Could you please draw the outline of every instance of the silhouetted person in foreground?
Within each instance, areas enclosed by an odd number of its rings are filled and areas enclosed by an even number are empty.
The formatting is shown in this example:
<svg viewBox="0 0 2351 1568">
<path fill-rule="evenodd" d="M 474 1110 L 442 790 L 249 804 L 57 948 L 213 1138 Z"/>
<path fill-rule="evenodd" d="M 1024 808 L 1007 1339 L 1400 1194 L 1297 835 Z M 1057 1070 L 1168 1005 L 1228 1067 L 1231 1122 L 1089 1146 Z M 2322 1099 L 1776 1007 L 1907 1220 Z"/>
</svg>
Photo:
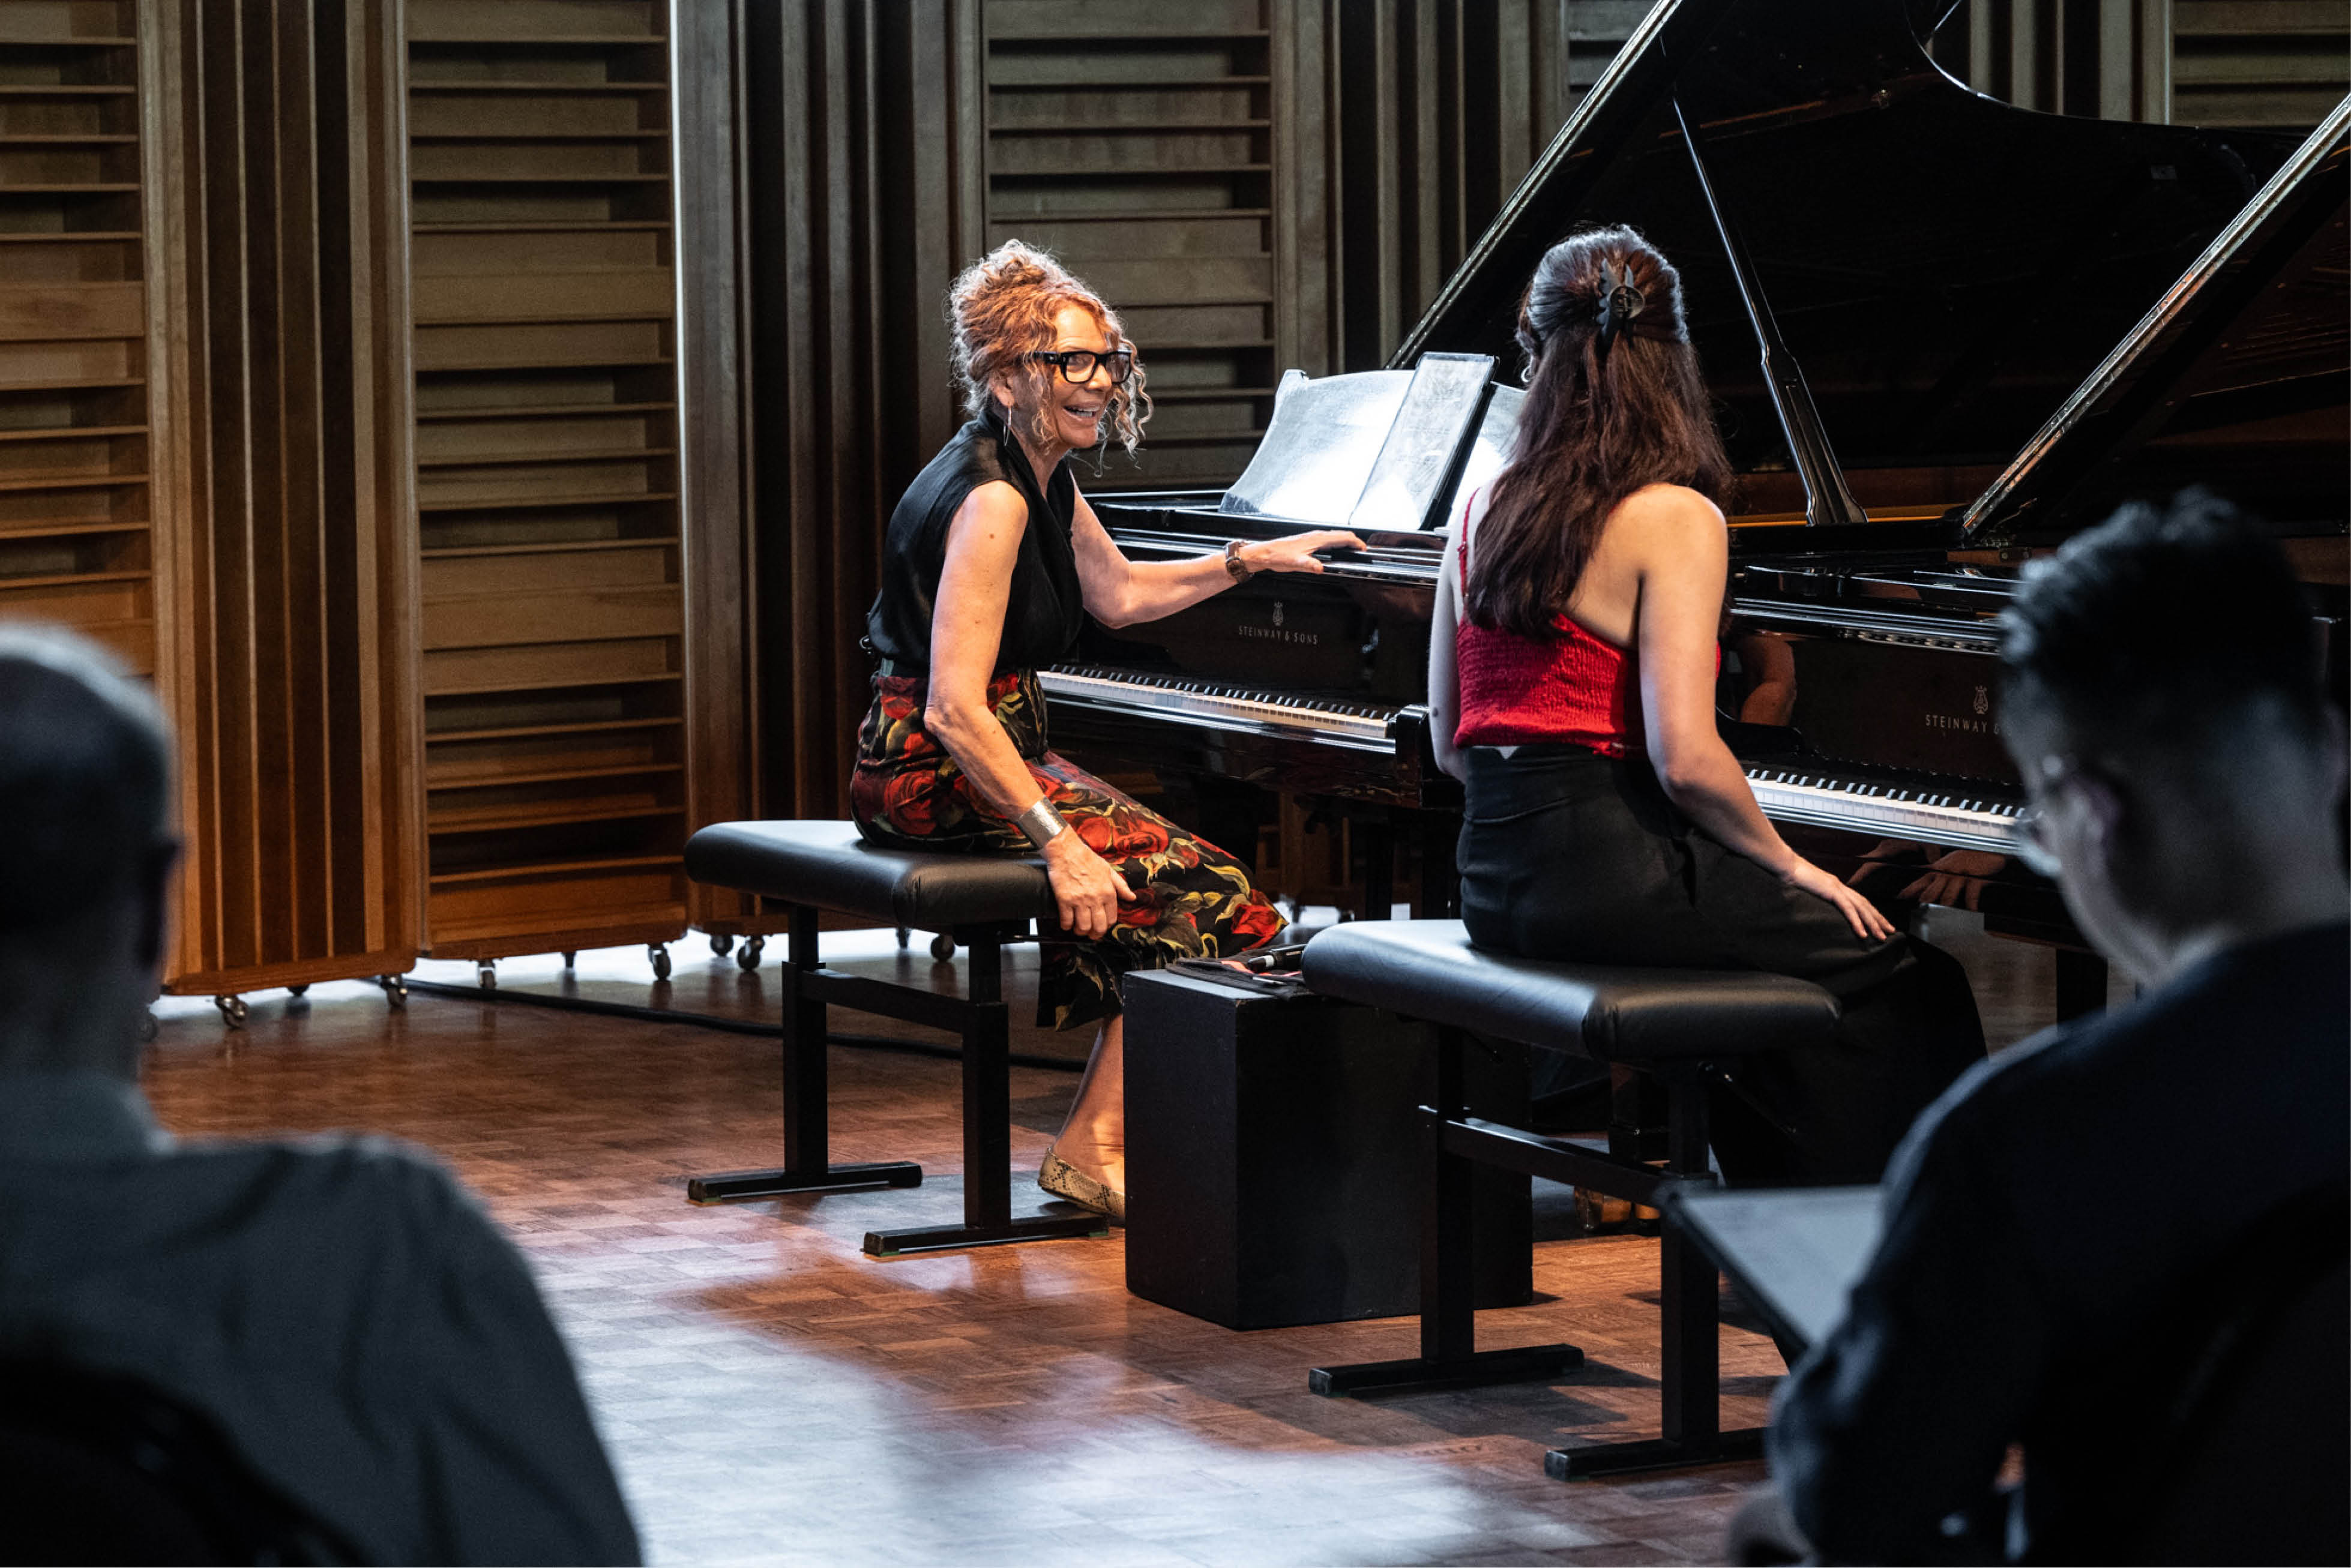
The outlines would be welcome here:
<svg viewBox="0 0 2351 1568">
<path fill-rule="evenodd" d="M 273 1144 L 178 1144 L 158 1127 L 137 1084 L 141 1020 L 155 987 L 172 863 L 165 734 L 151 698 L 88 644 L 60 635 L 0 628 L 0 1356 L 52 1360 L 139 1380 L 214 1420 L 260 1478 L 373 1563 L 637 1563 L 638 1542 L 560 1341 L 518 1254 L 449 1176 L 389 1145 L 346 1137 Z"/>
<path fill-rule="evenodd" d="M 2203 1348 L 2195 1333 L 2158 1333 L 2179 1301 L 2229 1294 L 2292 1253 L 2340 1261 L 2343 1223 L 2302 1230 L 2248 1267 L 2231 1254 L 2266 1217 L 2339 1204 L 2351 1156 L 2351 937 L 2338 810 L 2346 779 L 2343 724 L 2323 695 L 2309 616 L 2282 556 L 2210 497 L 2190 492 L 2165 513 L 2132 507 L 2031 569 L 2004 622 L 2001 730 L 2031 793 L 2023 850 L 2058 880 L 2072 915 L 2098 951 L 2144 988 L 2133 1005 L 2053 1029 L 1971 1071 L 1921 1117 L 1889 1168 L 1886 1235 L 1842 1325 L 1799 1364 L 1777 1398 L 1769 1454 L 1793 1522 L 1828 1561 L 1879 1563 L 2006 1556 L 2055 1563 L 2111 1562 L 2135 1521 L 2182 1479 L 2179 1455 L 2150 1451 L 2162 1405 Z M 2313 1368 L 2311 1432 L 2339 1444 L 2351 1417 L 2341 1380 Z M 2302 1509 L 2314 1527 L 2341 1531 L 2346 1494 L 2243 1498 L 2244 1510 Z M 2022 1448 L 2022 1483 L 2012 1498 L 1994 1490 L 2011 1445 Z"/>
</svg>

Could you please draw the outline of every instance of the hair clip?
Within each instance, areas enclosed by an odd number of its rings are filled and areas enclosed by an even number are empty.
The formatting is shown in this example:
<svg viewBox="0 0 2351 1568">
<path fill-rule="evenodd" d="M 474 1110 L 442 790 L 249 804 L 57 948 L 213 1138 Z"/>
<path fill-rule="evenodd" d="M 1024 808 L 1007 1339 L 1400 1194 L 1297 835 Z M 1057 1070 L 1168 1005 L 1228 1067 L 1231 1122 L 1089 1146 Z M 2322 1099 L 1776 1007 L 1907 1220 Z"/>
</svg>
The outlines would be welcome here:
<svg viewBox="0 0 2351 1568">
<path fill-rule="evenodd" d="M 1614 262 L 1604 259 L 1598 331 L 1599 348 L 1604 354 L 1628 322 L 1642 312 L 1646 305 L 1645 293 L 1632 283 L 1632 271 L 1628 263 L 1620 270 Z"/>
</svg>

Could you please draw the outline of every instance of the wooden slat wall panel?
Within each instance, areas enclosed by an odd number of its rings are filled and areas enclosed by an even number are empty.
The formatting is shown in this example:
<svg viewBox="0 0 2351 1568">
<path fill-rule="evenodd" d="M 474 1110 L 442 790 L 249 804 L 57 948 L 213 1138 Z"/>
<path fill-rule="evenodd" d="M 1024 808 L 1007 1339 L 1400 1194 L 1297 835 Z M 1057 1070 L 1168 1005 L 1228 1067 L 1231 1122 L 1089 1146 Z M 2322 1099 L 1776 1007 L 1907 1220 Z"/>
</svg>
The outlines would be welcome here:
<svg viewBox="0 0 2351 1568">
<path fill-rule="evenodd" d="M 1325 218 L 1333 238 L 1331 331 L 1337 348 L 1332 369 L 1362 370 L 1380 366 L 1462 260 L 1527 169 L 1647 9 L 1643 0 L 1324 0 L 1307 13 L 1327 41 L 1331 62 L 1325 101 L 1336 193 Z M 1301 201 L 1301 224 L 1313 206 Z"/>
<path fill-rule="evenodd" d="M 1151 0 L 984 0 L 987 245 L 1017 237 L 1050 248 L 1117 307 L 1144 354 L 1156 410 L 1138 463 L 1113 454 L 1092 489 L 1226 482 L 1246 463 L 1264 428 L 1281 367 L 1300 358 L 1293 317 L 1275 280 L 1297 275 L 1280 246 L 1282 195 L 1273 152 L 1294 105 L 1280 70 L 1287 19 L 1278 0 L 1196 0 L 1175 13 Z"/>
<path fill-rule="evenodd" d="M 389 7 L 378 0 L 320 6 L 294 0 L 160 0 L 139 10 L 156 57 L 147 129 L 156 159 L 147 208 L 161 218 L 147 256 L 167 277 L 154 342 L 160 514 L 165 521 L 159 685 L 178 729 L 187 855 L 170 988 L 219 993 L 406 969 L 417 950 L 415 749 L 407 715 L 413 669 L 404 341 L 386 326 L 403 295 L 395 173 L 400 162 Z"/>
<path fill-rule="evenodd" d="M 2351 4 L 2344 0 L 1964 0 L 1938 34 L 1933 48 L 1939 64 L 1979 90 L 2022 107 L 2073 115 L 2224 128 L 2251 127 L 2304 131 L 2315 126 L 2351 87 Z"/>
<path fill-rule="evenodd" d="M 155 547 L 148 355 L 146 214 L 142 199 L 142 56 L 151 50 L 131 0 L 74 8 L 0 6 L 0 49 L 9 64 L 0 78 L 0 617 L 69 625 L 109 646 L 142 674 L 156 669 Z"/>
<path fill-rule="evenodd" d="M 697 462 L 688 485 L 744 484 L 748 499 L 747 576 L 753 590 L 757 808 L 767 815 L 842 816 L 856 727 L 870 699 L 868 662 L 856 645 L 876 581 L 882 530 L 898 493 L 962 419 L 949 382 L 942 302 L 948 281 L 982 243 L 977 108 L 978 0 L 759 0 L 734 5 L 738 88 L 746 111 L 737 209 L 742 245 L 731 260 L 747 328 L 744 457 L 738 467 Z M 766 930 L 713 911 L 718 931 Z M 689 169 L 704 161 L 689 125 L 684 156 Z M 719 287 L 686 281 L 690 329 L 697 290 Z M 689 259 L 695 275 L 718 263 L 706 254 Z"/>
<path fill-rule="evenodd" d="M 664 1 L 406 0 L 408 154 L 415 415 L 428 950 L 435 956 L 477 957 L 677 938 L 688 923 L 682 840 L 698 813 L 733 814 L 723 783 L 716 803 L 696 798 L 689 708 L 728 712 L 728 644 L 740 645 L 723 577 L 740 544 L 737 503 L 723 484 L 696 489 L 712 509 L 688 538 L 684 502 L 671 84 L 671 6 Z M 689 692 L 689 549 L 709 540 L 722 547 L 701 604 L 715 618 L 695 633 L 716 685 Z M 715 473 L 729 463 L 724 405 L 700 452 Z M 715 727 L 721 779 L 738 768 L 723 724 Z M 697 338 L 695 352 L 725 354 L 724 330 Z M 695 111 L 726 111 L 725 81 Z M 682 6 L 698 28 L 723 5 Z M 702 384 L 722 388 L 730 368 L 721 357 Z"/>
</svg>

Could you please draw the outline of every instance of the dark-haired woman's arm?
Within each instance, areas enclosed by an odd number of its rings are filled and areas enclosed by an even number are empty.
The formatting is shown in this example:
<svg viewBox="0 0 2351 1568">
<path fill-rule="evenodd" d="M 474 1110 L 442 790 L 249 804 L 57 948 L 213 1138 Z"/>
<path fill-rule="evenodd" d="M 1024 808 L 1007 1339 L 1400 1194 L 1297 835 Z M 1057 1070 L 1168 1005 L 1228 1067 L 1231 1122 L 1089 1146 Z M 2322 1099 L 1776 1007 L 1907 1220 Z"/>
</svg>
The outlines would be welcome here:
<svg viewBox="0 0 2351 1568">
<path fill-rule="evenodd" d="M 1638 551 L 1637 653 L 1645 728 L 1651 763 L 1666 793 L 1692 821 L 1726 847 L 1762 865 L 1788 884 L 1835 904 L 1858 936 L 1878 940 L 1894 935 L 1892 925 L 1865 898 L 1792 851 L 1760 810 L 1743 769 L 1719 736 L 1714 708 L 1717 638 L 1728 569 L 1728 535 L 1719 513 L 1699 496 L 1678 487 L 1656 486 L 1625 504 L 1639 512 L 1625 533 Z"/>
<path fill-rule="evenodd" d="M 1447 545 L 1435 593 L 1428 660 L 1427 690 L 1430 734 L 1435 757 L 1440 770 L 1466 783 L 1468 779 L 1468 758 L 1453 744 L 1458 728 L 1460 709 L 1456 641 L 1459 614 L 1459 528 Z"/>
</svg>

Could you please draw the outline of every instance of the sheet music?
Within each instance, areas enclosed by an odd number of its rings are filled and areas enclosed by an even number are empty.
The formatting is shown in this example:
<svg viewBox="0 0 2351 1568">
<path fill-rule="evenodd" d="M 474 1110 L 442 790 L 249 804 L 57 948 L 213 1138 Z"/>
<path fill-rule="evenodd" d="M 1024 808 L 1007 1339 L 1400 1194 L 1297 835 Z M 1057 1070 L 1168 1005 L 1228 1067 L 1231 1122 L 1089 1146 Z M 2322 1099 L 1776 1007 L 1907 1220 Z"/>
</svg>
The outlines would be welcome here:
<svg viewBox="0 0 2351 1568">
<path fill-rule="evenodd" d="M 1270 426 L 1244 474 L 1225 494 L 1217 509 L 1227 515 L 1265 515 L 1325 527 L 1346 527 L 1350 509 L 1363 491 L 1405 400 L 1414 374 L 1400 371 L 1369 371 L 1312 380 L 1293 370 L 1284 376 Z"/>
<path fill-rule="evenodd" d="M 1415 531 L 1425 528 L 1479 408 L 1495 363 L 1489 356 L 1430 352 L 1422 356 L 1369 477 L 1345 523 L 1356 530 Z"/>
<path fill-rule="evenodd" d="M 1458 481 L 1442 514 L 1436 518 L 1433 527 L 1449 528 L 1457 525 L 1472 493 L 1489 485 L 1510 459 L 1526 393 L 1519 388 L 1495 386 Z"/>
</svg>

